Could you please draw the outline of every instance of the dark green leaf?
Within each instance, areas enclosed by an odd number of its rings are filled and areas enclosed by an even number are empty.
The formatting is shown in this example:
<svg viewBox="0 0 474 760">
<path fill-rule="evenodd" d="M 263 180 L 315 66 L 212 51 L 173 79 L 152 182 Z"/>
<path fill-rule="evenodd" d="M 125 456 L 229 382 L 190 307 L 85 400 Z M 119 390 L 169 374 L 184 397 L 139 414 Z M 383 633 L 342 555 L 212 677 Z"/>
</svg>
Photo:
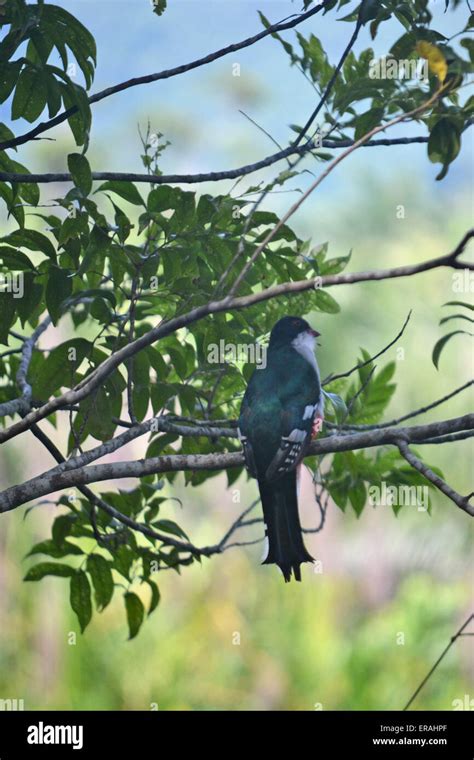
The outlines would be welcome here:
<svg viewBox="0 0 474 760">
<path fill-rule="evenodd" d="M 96 605 L 98 610 L 103 610 L 110 602 L 112 598 L 114 590 L 114 583 L 110 564 L 103 556 L 96 554 L 90 554 L 87 560 L 87 569 L 91 577 L 94 589 Z"/>
<path fill-rule="evenodd" d="M 474 305 L 464 301 L 456 301 L 458 300 L 454 301 L 447 302 L 442 306 L 459 306 L 467 308 L 470 310 L 474 310 Z"/>
<path fill-rule="evenodd" d="M 134 592 L 127 592 L 124 596 L 129 632 L 129 639 L 133 639 L 138 633 L 144 619 L 145 612 L 144 607 L 139 597 Z"/>
<path fill-rule="evenodd" d="M 158 587 L 156 583 L 152 580 L 148 578 L 147 582 L 150 587 L 151 591 L 151 599 L 148 614 L 149 615 L 156 609 L 160 601 L 160 592 Z"/>
<path fill-rule="evenodd" d="M 69 542 L 65 541 L 59 546 L 54 541 L 49 539 L 41 542 L 35 545 L 26 556 L 29 556 L 37 554 L 45 554 L 56 559 L 71 555 L 80 555 L 84 553 L 79 547 Z"/>
<path fill-rule="evenodd" d="M 141 196 L 136 187 L 133 183 L 124 181 L 106 181 L 95 192 L 106 191 L 114 192 L 125 200 L 135 205 L 141 205 L 146 206 Z"/>
<path fill-rule="evenodd" d="M 42 112 L 46 104 L 47 93 L 46 80 L 42 73 L 31 68 L 26 68 L 21 71 L 16 87 L 12 103 L 12 119 L 15 120 L 22 117 L 31 123 L 35 121 Z"/>
<path fill-rule="evenodd" d="M 161 519 L 153 523 L 153 525 L 157 530 L 173 534 L 174 535 L 188 539 L 187 535 L 182 528 L 173 521 L 166 519 Z"/>
<path fill-rule="evenodd" d="M 33 566 L 27 573 L 24 579 L 26 581 L 38 581 L 47 576 L 72 577 L 76 573 L 75 569 L 69 566 L 57 563 L 45 562 Z"/>
<path fill-rule="evenodd" d="M 70 601 L 71 607 L 76 614 L 80 625 L 81 632 L 83 633 L 91 619 L 92 615 L 91 589 L 89 581 L 85 572 L 81 570 L 77 570 L 71 577 L 70 588 Z"/>
<path fill-rule="evenodd" d="M 435 179 L 440 180 L 446 175 L 450 163 L 455 160 L 460 150 L 461 142 L 460 130 L 458 126 L 453 120 L 446 118 L 441 118 L 434 126 L 430 133 L 428 144 L 428 155 L 431 162 L 436 163 L 441 163 L 444 167 Z"/>
<path fill-rule="evenodd" d="M 68 166 L 74 182 L 75 186 L 81 190 L 84 196 L 87 196 L 90 192 L 92 188 L 92 176 L 89 164 L 85 156 L 77 153 L 73 153 L 68 156 Z"/>
<path fill-rule="evenodd" d="M 448 342 L 453 336 L 458 334 L 462 334 L 473 335 L 465 330 L 458 330 L 447 334 L 438 340 L 434 347 L 432 355 L 432 359 L 433 363 L 438 370 L 438 368 L 441 353 Z"/>
<path fill-rule="evenodd" d="M 41 251 L 54 262 L 56 259 L 56 252 L 54 247 L 50 240 L 43 234 L 35 230 L 25 229 L 17 230 L 2 238 L 1 241 L 9 245 L 19 247 L 25 247 L 33 251 Z"/>
<path fill-rule="evenodd" d="M 57 266 L 51 266 L 49 270 L 45 293 L 46 306 L 53 322 L 56 325 L 61 315 L 64 302 L 72 293 L 72 280 L 67 271 Z"/>
</svg>

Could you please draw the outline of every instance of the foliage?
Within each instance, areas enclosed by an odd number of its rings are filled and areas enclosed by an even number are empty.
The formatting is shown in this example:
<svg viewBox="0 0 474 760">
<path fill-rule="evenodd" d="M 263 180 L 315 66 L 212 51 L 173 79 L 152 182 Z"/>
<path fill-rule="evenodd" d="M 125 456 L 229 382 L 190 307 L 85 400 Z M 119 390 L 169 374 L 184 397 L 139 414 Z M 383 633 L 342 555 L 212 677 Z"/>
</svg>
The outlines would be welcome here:
<svg viewBox="0 0 474 760">
<path fill-rule="evenodd" d="M 440 357 L 443 350 L 452 337 L 459 334 L 466 334 L 471 336 L 474 334 L 466 330 L 457 329 L 443 336 L 438 340 L 433 349 L 432 358 L 433 363 L 438 370 Z M 439 325 L 441 325 L 453 319 L 459 319 L 474 323 L 474 319 L 464 312 L 457 313 L 441 318 Z M 474 308 L 472 304 L 462 301 L 451 301 L 442 305 L 447 306 L 454 306 L 463 308 L 473 312 Z"/>
<path fill-rule="evenodd" d="M 80 152 L 66 157 L 73 187 L 56 199 L 54 214 L 42 211 L 39 183 L 1 181 L 0 194 L 17 228 L 1 237 L 0 258 L 3 275 L 18 273 L 23 283 L 23 296 L 2 292 L 0 343 L 14 350 L 0 357 L 0 403 L 17 398 L 18 329 L 30 334 L 47 311 L 54 325 L 69 323 L 85 337 L 70 337 L 46 352 L 34 350 L 29 370 L 33 407 L 85 381 L 111 355 L 158 324 L 206 304 L 225 292 L 279 220 L 275 213 L 253 207 L 255 193 L 268 191 L 276 183 L 263 184 L 225 195 L 200 194 L 158 181 L 161 155 L 166 146 L 162 134 L 145 134 L 142 158 L 145 171 L 156 177 L 144 189 L 129 181 L 108 180 L 96 187 L 87 155 L 91 122 L 89 95 L 96 63 L 96 44 L 90 32 L 68 12 L 50 3 L 15 0 L 2 10 L 1 25 L 7 31 L 0 44 L 0 102 L 10 102 L 12 119 L 32 124 L 70 108 L 69 125 Z M 241 362 L 211 364 L 208 351 L 213 344 L 250 344 L 265 338 L 275 321 L 289 311 L 282 298 L 244 309 L 207 315 L 137 353 L 125 367 L 119 367 L 72 411 L 67 457 L 94 441 L 106 442 L 116 434 L 125 407 L 133 424 L 146 419 L 150 406 L 154 414 L 202 420 L 235 419 L 252 366 Z M 177 473 L 147 476 L 131 491 L 102 492 L 100 498 L 122 514 L 165 535 L 161 542 L 137 533 L 82 496 L 62 497 L 57 502 L 64 509 L 53 524 L 51 538 L 38 543 L 29 554 L 52 558 L 31 567 L 24 580 L 37 581 L 49 574 L 68 578 L 71 604 L 83 632 L 92 617 L 92 596 L 99 612 L 108 606 L 115 591 L 122 588 L 130 638 L 136 636 L 144 620 L 157 606 L 161 596 L 152 574 L 164 568 L 176 569 L 199 561 L 199 556 L 165 541 L 167 536 L 187 538 L 182 528 L 166 517 L 166 499 L 159 495 L 164 481 L 174 482 Z M 423 104 L 443 86 L 443 95 L 419 118 L 428 132 L 428 159 L 441 165 L 440 180 L 460 152 L 461 138 L 474 107 L 472 98 L 462 104 L 458 91 L 472 65 L 472 42 L 467 35 L 459 41 L 469 60 L 443 34 L 432 29 L 427 1 L 361 3 L 360 19 L 375 39 L 381 24 L 395 17 L 404 31 L 393 43 L 388 56 L 411 59 L 422 53 L 431 60 L 429 82 L 405 82 L 397 78 L 373 79 L 370 74 L 373 49 L 349 53 L 326 99 L 320 130 L 335 143 L 360 138 L 372 129 Z M 247 273 L 238 294 L 246 296 L 263 287 L 339 273 L 348 265 L 350 255 L 329 257 L 327 245 L 315 246 L 284 223 Z M 382 449 L 374 456 L 359 451 L 336 454 L 323 483 L 341 510 L 349 503 L 359 516 L 367 502 L 367 486 L 382 481 L 415 485 L 425 481 L 394 452 Z M 376 372 L 364 349 L 361 358 L 369 363 L 358 371 L 358 379 L 328 386 L 334 408 L 327 419 L 335 424 L 368 424 L 380 421 L 395 390 L 393 362 Z M 298 48 L 275 34 L 291 60 L 321 93 L 336 71 L 319 39 L 296 32 Z M 185 454 L 239 451 L 236 439 L 181 437 L 173 433 L 151 432 L 146 457 L 178 453 Z M 301 315 L 316 311 L 337 315 L 340 305 L 326 290 L 312 289 L 291 299 L 291 312 Z M 0 154 L 0 171 L 29 174 L 5 149 Z M 185 472 L 186 483 L 196 487 L 216 473 L 202 470 Z M 151 594 L 147 611 L 134 589 L 145 584 Z M 347 2 L 325 2 L 325 13 L 340 10 Z M 0 124 L 0 140 L 9 141 L 14 136 L 5 124 Z M 296 175 L 294 171 L 279 174 L 277 182 L 283 185 Z M 321 163 L 332 157 L 315 149 L 311 154 Z M 227 472 L 229 485 L 242 473 L 238 468 Z M 354 25 L 359 17 L 357 11 L 341 20 Z M 82 74 L 83 86 L 73 80 L 76 64 Z M 153 7 L 158 16 L 166 9 L 166 1 Z"/>
</svg>

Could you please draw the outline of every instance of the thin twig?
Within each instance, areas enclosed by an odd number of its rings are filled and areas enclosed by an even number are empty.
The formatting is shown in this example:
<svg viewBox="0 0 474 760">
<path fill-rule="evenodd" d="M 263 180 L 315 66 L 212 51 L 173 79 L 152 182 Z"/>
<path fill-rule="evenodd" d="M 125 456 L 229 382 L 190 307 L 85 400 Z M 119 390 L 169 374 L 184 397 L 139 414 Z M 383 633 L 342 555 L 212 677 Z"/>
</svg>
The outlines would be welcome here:
<svg viewBox="0 0 474 760">
<path fill-rule="evenodd" d="M 179 66 L 156 73 L 130 79 L 116 85 L 107 88 L 89 97 L 88 101 L 91 105 L 115 94 L 137 86 L 171 78 L 201 67 L 230 54 L 251 46 L 270 35 L 275 33 L 293 28 L 320 12 L 329 1 L 326 0 L 305 13 L 299 14 L 272 25 L 258 33 L 237 43 L 234 43 L 193 61 Z M 23 144 L 35 138 L 40 134 L 62 123 L 79 111 L 78 106 L 73 106 L 46 122 L 41 123 L 27 133 L 0 143 L 0 151 Z"/>
<path fill-rule="evenodd" d="M 463 496 L 458 493 L 439 476 L 413 454 L 409 447 L 408 443 L 404 440 L 398 440 L 397 445 L 400 452 L 410 465 L 419 472 L 459 507 L 470 515 L 474 517 L 474 506 L 469 503 L 471 495 L 467 496 Z"/>
<path fill-rule="evenodd" d="M 425 413 L 444 403 L 466 389 L 473 385 L 474 380 L 470 380 L 457 388 L 448 394 L 433 402 L 392 420 L 376 424 L 347 424 L 339 426 L 327 423 L 329 427 L 337 427 L 341 429 L 354 430 L 368 430 L 394 426 L 400 423 Z"/>
<path fill-rule="evenodd" d="M 29 338 L 20 338 L 24 341 L 21 350 L 21 358 L 16 377 L 16 382 L 18 387 L 21 392 L 21 396 L 15 399 L 0 404 L 0 417 L 11 416 L 17 413 L 24 413 L 29 412 L 31 407 L 32 389 L 27 379 L 28 371 L 35 345 L 44 331 L 48 328 L 51 323 L 51 319 L 48 315 L 38 326 Z"/>
<path fill-rule="evenodd" d="M 357 38 L 360 28 L 360 21 L 358 20 L 355 31 L 344 51 L 315 109 L 296 139 L 290 147 L 294 150 L 296 150 L 319 113 L 333 88 L 345 60 Z M 252 220 L 256 212 L 264 200 L 267 196 L 272 183 L 270 183 L 261 193 L 253 205 L 246 219 L 245 225 L 239 241 L 236 253 L 233 257 L 221 276 L 218 282 L 215 293 L 218 293 L 235 265 L 242 255 L 245 247 L 245 237 L 249 229 Z M 306 155 L 306 151 L 298 153 L 297 159 L 292 162 L 288 160 L 289 171 L 292 171 Z M 310 150 L 314 149 L 312 140 L 308 140 L 305 147 Z"/>
<path fill-rule="evenodd" d="M 338 77 L 344 63 L 352 48 L 356 41 L 362 25 L 360 18 L 360 10 L 359 12 L 359 16 L 353 33 L 340 59 L 337 64 L 331 77 L 320 100 L 301 131 L 293 143 L 293 147 L 297 147 L 301 143 L 311 126 L 314 122 L 328 98 Z"/>
<path fill-rule="evenodd" d="M 375 135 L 404 121 L 414 120 L 419 115 L 431 107 L 440 97 L 447 86 L 442 86 L 423 104 L 408 112 L 401 114 L 387 122 L 371 129 L 329 163 L 326 168 L 281 218 L 256 249 L 237 277 L 229 292 L 230 297 L 237 292 L 238 288 L 256 259 L 273 239 L 282 226 L 286 223 L 317 188 L 342 161 L 367 142 Z"/>
<path fill-rule="evenodd" d="M 403 711 L 407 711 L 415 699 L 446 655 L 452 646 L 459 637 L 466 634 L 463 633 L 464 630 L 474 618 L 474 614 L 471 614 L 458 631 L 451 639 L 428 673 L 417 688 L 416 690 L 403 709 Z"/>
<path fill-rule="evenodd" d="M 360 369 L 373 363 L 378 358 L 391 348 L 400 338 L 403 334 L 407 326 L 411 316 L 412 311 L 410 310 L 401 329 L 393 340 L 377 353 L 366 360 L 357 364 L 353 367 L 345 372 L 333 375 L 330 375 L 321 382 L 322 386 L 333 382 L 336 380 L 350 376 L 351 374 Z"/>
</svg>

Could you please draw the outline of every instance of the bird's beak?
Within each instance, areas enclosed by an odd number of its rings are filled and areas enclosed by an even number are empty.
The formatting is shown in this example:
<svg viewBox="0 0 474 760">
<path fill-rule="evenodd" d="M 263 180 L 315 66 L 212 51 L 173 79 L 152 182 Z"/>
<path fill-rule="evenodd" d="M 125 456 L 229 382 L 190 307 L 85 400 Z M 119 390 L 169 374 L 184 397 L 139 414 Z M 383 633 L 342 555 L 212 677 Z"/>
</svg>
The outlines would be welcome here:
<svg viewBox="0 0 474 760">
<path fill-rule="evenodd" d="M 308 331 L 310 335 L 312 335 L 314 337 L 320 337 L 320 333 L 317 331 L 313 329 L 309 329 Z"/>
</svg>

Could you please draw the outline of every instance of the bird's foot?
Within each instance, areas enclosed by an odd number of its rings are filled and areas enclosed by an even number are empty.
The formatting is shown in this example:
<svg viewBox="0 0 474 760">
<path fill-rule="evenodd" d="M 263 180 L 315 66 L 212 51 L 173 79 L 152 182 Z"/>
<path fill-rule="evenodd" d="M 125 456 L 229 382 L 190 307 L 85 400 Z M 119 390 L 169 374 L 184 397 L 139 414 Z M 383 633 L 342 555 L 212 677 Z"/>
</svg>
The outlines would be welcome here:
<svg viewBox="0 0 474 760">
<path fill-rule="evenodd" d="M 312 424 L 311 437 L 313 441 L 318 435 L 322 428 L 323 423 L 324 419 L 322 416 L 317 415 L 314 419 Z"/>
</svg>

